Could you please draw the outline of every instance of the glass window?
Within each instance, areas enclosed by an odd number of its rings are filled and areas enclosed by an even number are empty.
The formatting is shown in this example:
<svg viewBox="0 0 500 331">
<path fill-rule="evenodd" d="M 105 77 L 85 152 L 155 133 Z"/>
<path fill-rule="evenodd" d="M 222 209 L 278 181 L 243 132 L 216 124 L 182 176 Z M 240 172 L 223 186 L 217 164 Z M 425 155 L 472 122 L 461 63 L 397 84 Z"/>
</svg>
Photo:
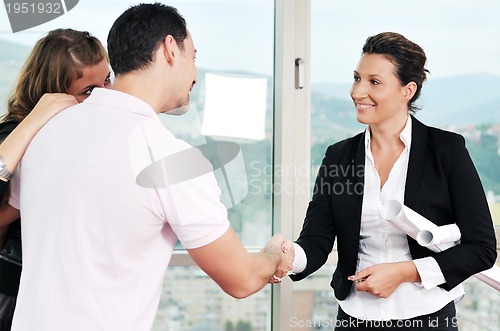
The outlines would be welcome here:
<svg viewBox="0 0 500 331">
<path fill-rule="evenodd" d="M 177 136 L 202 149 L 212 162 L 222 193 L 222 199 L 227 208 L 230 222 L 247 249 L 259 249 L 266 245 L 272 234 L 272 186 L 274 34 L 274 1 L 262 0 L 172 0 L 167 4 L 176 7 L 185 18 L 197 49 L 197 83 L 191 95 L 190 111 L 183 117 L 160 115 L 162 122 Z M 180 245 L 177 254 L 167 272 L 160 306 L 154 330 L 269 330 L 271 326 L 271 293 L 270 286 L 250 299 L 240 301 L 233 299 L 224 292 L 190 261 Z M 15 81 L 21 67 L 36 41 L 52 29 L 66 27 L 88 31 L 97 37 L 106 45 L 107 34 L 114 20 L 131 5 L 139 3 L 131 0 L 87 0 L 80 2 L 65 14 L 51 21 L 28 30 L 12 33 L 6 11 L 0 10 L 0 95 L 1 100 L 5 100 Z"/>
<path fill-rule="evenodd" d="M 360 57 L 362 47 L 367 37 L 385 31 L 395 31 L 423 46 L 428 58 L 427 67 L 431 73 L 423 87 L 421 99 L 417 103 L 422 109 L 415 116 L 426 124 L 457 132 L 465 136 L 468 149 L 473 159 L 485 189 L 495 225 L 500 228 L 500 169 L 497 165 L 500 160 L 500 113 L 496 105 L 500 99 L 500 63 L 498 59 L 500 48 L 494 41 L 500 37 L 500 25 L 495 17 L 500 8 L 500 4 L 491 0 L 449 2 L 445 0 L 432 1 L 428 0 L 400 5 L 388 0 L 374 2 L 367 0 L 353 2 L 343 1 L 313 0 L 311 6 L 311 79 L 312 89 L 311 152 L 312 178 L 316 176 L 317 170 L 329 145 L 362 131 L 364 127 L 356 121 L 354 108 L 349 95 L 354 70 Z M 457 307 L 462 328 L 469 330 L 494 330 L 498 327 L 500 298 L 496 290 L 472 278 L 465 283 L 467 294 Z M 335 317 L 337 309 L 326 310 L 321 298 L 327 295 L 333 307 L 335 299 L 329 285 L 332 266 L 325 265 L 317 276 L 294 284 L 294 293 L 306 297 L 312 307 L 307 310 L 303 301 L 294 300 L 294 317 L 300 312 L 310 311 L 304 319 L 317 322 Z M 334 265 L 337 253 L 333 251 L 330 264 Z M 334 330 L 326 327 L 321 330 Z"/>
</svg>

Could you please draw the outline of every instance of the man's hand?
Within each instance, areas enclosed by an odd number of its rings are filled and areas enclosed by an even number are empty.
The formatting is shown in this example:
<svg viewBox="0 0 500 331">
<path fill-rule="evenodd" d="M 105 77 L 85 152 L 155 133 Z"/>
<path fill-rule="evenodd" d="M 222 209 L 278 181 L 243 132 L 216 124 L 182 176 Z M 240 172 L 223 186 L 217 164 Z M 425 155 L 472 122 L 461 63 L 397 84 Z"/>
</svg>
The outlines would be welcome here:
<svg viewBox="0 0 500 331">
<path fill-rule="evenodd" d="M 412 261 L 403 261 L 405 262 L 387 263 L 374 265 L 360 271 L 354 275 L 347 278 L 356 283 L 356 290 L 367 292 L 382 298 L 387 298 L 394 292 L 401 283 L 406 282 L 417 282 L 421 280 L 415 265 Z"/>
<path fill-rule="evenodd" d="M 288 272 L 292 269 L 295 256 L 295 251 L 293 243 L 291 240 L 285 240 L 281 234 L 276 234 L 270 241 L 262 251 L 267 253 L 276 255 L 280 260 L 277 268 L 274 274 L 268 282 L 272 284 L 281 282 L 281 278 L 287 275 Z"/>
<path fill-rule="evenodd" d="M 189 254 L 200 267 L 204 271 L 227 293 L 232 296 L 239 299 L 244 298 L 262 289 L 269 281 L 273 274 L 284 275 L 291 269 L 294 257 L 294 250 L 292 242 L 284 239 L 281 235 L 275 235 L 267 245 L 259 253 L 249 253 L 240 242 L 232 228 L 229 228 L 227 232 L 216 240 L 204 246 L 192 249 L 188 249 Z"/>
</svg>

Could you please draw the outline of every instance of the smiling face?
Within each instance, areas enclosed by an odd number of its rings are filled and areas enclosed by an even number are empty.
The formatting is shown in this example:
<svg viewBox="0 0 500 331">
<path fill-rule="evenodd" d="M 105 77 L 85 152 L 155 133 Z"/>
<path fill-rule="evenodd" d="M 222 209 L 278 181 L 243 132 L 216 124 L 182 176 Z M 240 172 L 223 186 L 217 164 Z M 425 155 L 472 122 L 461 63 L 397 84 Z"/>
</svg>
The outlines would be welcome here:
<svg viewBox="0 0 500 331">
<path fill-rule="evenodd" d="M 79 103 L 87 98 L 95 87 L 107 87 L 111 85 L 110 74 L 108 63 L 105 58 L 101 62 L 95 65 L 86 66 L 81 70 L 82 76 L 72 81 L 67 93 L 73 95 Z"/>
<path fill-rule="evenodd" d="M 360 123 L 374 125 L 380 125 L 387 122 L 398 121 L 407 116 L 408 110 L 408 102 L 412 95 L 412 88 L 408 86 L 413 83 L 403 86 L 396 75 L 396 67 L 386 56 L 379 54 L 366 54 L 365 52 L 362 56 L 354 73 L 354 81 L 350 93 L 352 99 L 357 111 L 357 119 Z"/>
</svg>

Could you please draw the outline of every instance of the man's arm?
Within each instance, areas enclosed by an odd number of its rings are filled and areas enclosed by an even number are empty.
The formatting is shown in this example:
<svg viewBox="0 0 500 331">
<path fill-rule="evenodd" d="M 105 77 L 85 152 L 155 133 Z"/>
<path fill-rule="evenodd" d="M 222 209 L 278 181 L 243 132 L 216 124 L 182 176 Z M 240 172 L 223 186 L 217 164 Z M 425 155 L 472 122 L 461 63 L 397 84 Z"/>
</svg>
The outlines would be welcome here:
<svg viewBox="0 0 500 331">
<path fill-rule="evenodd" d="M 230 227 L 227 232 L 215 241 L 207 245 L 193 249 L 188 249 L 189 254 L 202 270 L 208 274 L 226 293 L 236 298 L 244 298 L 262 289 L 268 282 L 273 275 L 283 277 L 291 269 L 294 257 L 294 252 L 293 243 L 288 240 L 285 241 L 281 235 L 275 235 L 264 249 L 257 253 L 249 253 L 242 245 L 233 230 Z"/>
</svg>

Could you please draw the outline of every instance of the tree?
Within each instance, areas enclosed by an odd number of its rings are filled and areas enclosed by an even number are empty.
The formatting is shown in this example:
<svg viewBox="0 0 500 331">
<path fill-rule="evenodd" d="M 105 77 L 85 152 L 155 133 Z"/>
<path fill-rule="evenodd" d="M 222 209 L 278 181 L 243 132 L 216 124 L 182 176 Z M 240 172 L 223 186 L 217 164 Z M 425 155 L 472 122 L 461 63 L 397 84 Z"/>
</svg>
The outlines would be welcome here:
<svg viewBox="0 0 500 331">
<path fill-rule="evenodd" d="M 250 323 L 246 321 L 241 321 L 240 319 L 237 323 L 236 327 L 236 331 L 252 331 L 252 328 L 251 323 Z"/>
</svg>

